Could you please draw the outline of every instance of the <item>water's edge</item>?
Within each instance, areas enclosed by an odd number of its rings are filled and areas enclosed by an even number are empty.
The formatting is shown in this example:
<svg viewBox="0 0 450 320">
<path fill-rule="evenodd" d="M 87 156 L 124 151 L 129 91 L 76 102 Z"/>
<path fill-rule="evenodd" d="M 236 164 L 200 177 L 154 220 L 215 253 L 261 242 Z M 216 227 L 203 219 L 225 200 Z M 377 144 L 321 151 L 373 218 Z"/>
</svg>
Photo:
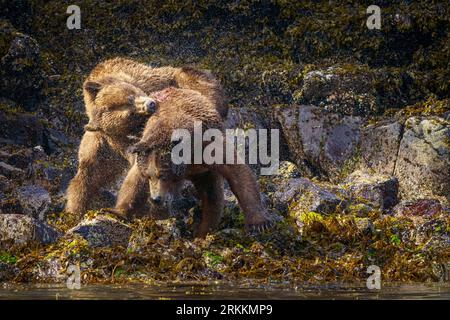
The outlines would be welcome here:
<svg viewBox="0 0 450 320">
<path fill-rule="evenodd" d="M 0 300 L 25 299 L 39 299 L 54 300 L 77 299 L 201 299 L 437 299 L 450 300 L 450 283 L 442 283 L 424 284 L 420 283 L 406 284 L 391 284 L 383 286 L 380 290 L 369 290 L 362 284 L 293 285 L 284 284 L 262 285 L 253 286 L 224 283 L 205 284 L 201 283 L 183 283 L 159 285 L 132 284 L 118 285 L 101 285 L 95 284 L 82 286 L 79 290 L 68 289 L 65 284 L 16 284 L 6 283 L 0 285 Z"/>
</svg>

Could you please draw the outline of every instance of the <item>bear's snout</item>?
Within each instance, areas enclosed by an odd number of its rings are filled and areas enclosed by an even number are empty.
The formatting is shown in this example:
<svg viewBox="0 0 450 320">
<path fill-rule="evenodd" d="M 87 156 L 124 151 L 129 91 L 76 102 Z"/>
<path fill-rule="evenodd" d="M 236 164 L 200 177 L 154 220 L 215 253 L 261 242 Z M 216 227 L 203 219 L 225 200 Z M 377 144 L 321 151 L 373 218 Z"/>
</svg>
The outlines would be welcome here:
<svg viewBox="0 0 450 320">
<path fill-rule="evenodd" d="M 147 113 L 149 113 L 153 114 L 156 110 L 156 102 L 152 99 L 148 99 L 144 104 L 145 109 Z"/>
<path fill-rule="evenodd" d="M 157 195 L 159 196 L 153 197 L 152 196 L 152 200 L 154 204 L 159 205 L 161 204 L 162 200 L 161 196 Z"/>
<path fill-rule="evenodd" d="M 135 105 L 137 112 L 142 114 L 149 115 L 150 115 L 156 112 L 157 107 L 157 103 L 155 99 L 148 97 L 144 96 L 142 97 L 137 97 L 135 100 Z"/>
</svg>

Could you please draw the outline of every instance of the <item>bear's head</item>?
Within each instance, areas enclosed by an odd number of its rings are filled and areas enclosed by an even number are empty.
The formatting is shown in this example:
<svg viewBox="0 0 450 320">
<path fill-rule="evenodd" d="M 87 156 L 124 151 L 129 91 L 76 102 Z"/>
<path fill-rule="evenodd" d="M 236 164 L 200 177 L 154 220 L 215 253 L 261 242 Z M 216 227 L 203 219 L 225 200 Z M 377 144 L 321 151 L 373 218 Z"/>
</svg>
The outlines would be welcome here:
<svg viewBox="0 0 450 320">
<path fill-rule="evenodd" d="M 146 117 L 156 111 L 156 101 L 152 98 L 148 97 L 141 89 L 127 82 L 113 78 L 105 78 L 99 81 L 86 81 L 83 86 L 86 109 L 89 118 L 89 122 L 85 128 L 88 131 L 100 131 L 108 135 L 120 138 L 139 133 L 142 129 L 145 123 Z"/>
</svg>

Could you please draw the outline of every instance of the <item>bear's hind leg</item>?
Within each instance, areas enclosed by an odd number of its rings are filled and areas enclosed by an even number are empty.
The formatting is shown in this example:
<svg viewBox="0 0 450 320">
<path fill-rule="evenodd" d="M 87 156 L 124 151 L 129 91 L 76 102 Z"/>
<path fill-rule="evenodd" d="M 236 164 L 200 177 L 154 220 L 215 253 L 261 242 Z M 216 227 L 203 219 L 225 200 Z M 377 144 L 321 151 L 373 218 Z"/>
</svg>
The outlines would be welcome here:
<svg viewBox="0 0 450 320">
<path fill-rule="evenodd" d="M 205 238 L 207 234 L 218 226 L 223 211 L 224 203 L 224 199 L 223 180 L 222 176 L 214 172 L 205 172 L 207 173 L 200 174 L 191 179 L 200 197 L 202 210 L 202 215 L 201 222 L 196 233 L 196 237 Z"/>
</svg>

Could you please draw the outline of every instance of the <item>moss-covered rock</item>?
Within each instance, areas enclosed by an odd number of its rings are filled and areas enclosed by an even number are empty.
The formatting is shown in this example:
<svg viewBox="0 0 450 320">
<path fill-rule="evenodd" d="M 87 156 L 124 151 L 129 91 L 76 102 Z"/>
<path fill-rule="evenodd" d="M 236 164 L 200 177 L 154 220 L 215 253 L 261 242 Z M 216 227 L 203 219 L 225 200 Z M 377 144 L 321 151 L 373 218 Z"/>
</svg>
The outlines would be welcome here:
<svg viewBox="0 0 450 320">
<path fill-rule="evenodd" d="M 396 177 L 385 175 L 375 175 L 365 172 L 357 170 L 348 176 L 343 183 L 342 187 L 347 190 L 351 198 L 353 198 L 353 202 L 362 202 L 379 209 L 384 210 L 392 208 L 398 201 L 398 180 Z"/>
</svg>

